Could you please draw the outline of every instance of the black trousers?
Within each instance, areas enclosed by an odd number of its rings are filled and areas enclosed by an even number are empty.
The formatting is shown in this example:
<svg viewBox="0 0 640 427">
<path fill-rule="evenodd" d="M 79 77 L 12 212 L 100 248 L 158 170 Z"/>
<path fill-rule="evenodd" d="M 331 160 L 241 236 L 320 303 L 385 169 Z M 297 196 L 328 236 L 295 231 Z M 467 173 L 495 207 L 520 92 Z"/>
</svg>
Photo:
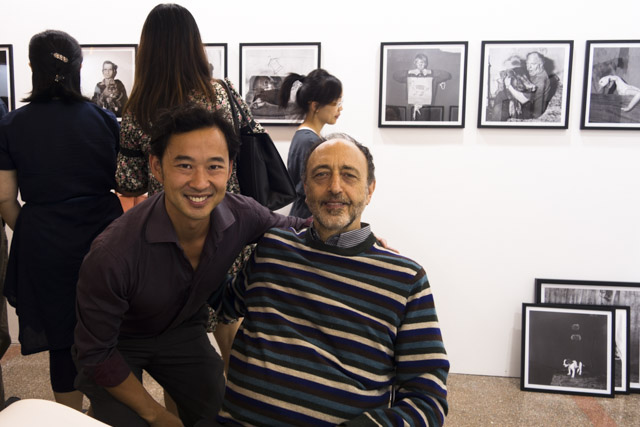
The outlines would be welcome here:
<svg viewBox="0 0 640 427">
<path fill-rule="evenodd" d="M 180 417 L 186 427 L 193 426 L 199 421 L 213 422 L 221 406 L 225 388 L 222 360 L 210 343 L 204 324 L 200 322 L 196 324 L 184 324 L 159 336 L 145 339 L 130 339 L 118 341 L 118 349 L 125 359 L 136 377 L 141 381 L 143 369 L 169 393 L 177 405 Z M 95 418 L 112 426 L 132 427 L 149 425 L 137 413 L 113 397 L 108 391 L 91 380 L 80 369 L 75 386 L 89 397 Z"/>
</svg>

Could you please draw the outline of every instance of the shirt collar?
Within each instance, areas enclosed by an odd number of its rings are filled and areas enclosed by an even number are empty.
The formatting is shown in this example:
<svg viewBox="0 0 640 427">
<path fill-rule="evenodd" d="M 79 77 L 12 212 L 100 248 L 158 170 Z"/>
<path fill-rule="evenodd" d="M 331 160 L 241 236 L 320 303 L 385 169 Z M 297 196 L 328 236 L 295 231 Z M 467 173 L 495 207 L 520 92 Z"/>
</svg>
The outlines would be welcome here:
<svg viewBox="0 0 640 427">
<path fill-rule="evenodd" d="M 148 200 L 156 204 L 151 209 L 147 223 L 146 232 L 146 238 L 150 243 L 171 242 L 178 243 L 178 238 L 165 207 L 165 197 L 164 192 L 161 192 Z M 209 234 L 215 237 L 221 232 L 233 224 L 236 220 L 235 216 L 225 201 L 225 197 L 212 212 L 210 218 L 211 222 L 210 227 Z"/>
<path fill-rule="evenodd" d="M 323 243 L 328 245 L 343 248 L 349 248 L 354 247 L 364 242 L 368 238 L 371 233 L 370 224 L 362 223 L 360 228 L 332 236 Z M 311 235 L 314 240 L 321 241 L 316 231 L 312 225 L 310 229 L 311 231 Z"/>
</svg>

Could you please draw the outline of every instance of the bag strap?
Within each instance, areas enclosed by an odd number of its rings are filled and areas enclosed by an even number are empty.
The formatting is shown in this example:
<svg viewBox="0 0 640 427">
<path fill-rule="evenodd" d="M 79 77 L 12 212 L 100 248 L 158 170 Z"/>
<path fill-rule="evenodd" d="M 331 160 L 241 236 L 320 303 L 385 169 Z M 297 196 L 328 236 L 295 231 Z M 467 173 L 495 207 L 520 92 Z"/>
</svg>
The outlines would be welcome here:
<svg viewBox="0 0 640 427">
<path fill-rule="evenodd" d="M 238 123 L 237 109 L 238 111 L 237 101 L 231 92 L 228 86 L 224 80 L 218 80 L 218 83 L 222 85 L 226 93 L 227 93 L 228 101 L 230 105 L 231 112 L 234 128 L 239 133 L 241 127 L 241 123 Z"/>
<path fill-rule="evenodd" d="M 217 80 L 224 88 L 227 94 L 233 117 L 234 124 L 238 130 L 242 129 L 245 122 L 250 132 L 256 132 L 256 126 L 257 124 L 253 117 L 247 115 L 245 111 L 239 103 L 237 98 L 227 83 L 223 80 Z M 239 113 L 241 120 L 239 124 L 237 120 L 238 114 Z"/>
</svg>

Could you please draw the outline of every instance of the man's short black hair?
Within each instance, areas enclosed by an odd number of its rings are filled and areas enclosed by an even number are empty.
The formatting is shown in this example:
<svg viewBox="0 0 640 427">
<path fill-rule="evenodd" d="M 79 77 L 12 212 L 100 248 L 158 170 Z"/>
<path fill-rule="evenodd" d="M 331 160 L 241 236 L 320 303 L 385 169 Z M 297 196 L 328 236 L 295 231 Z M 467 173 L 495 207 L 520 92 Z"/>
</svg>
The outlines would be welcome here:
<svg viewBox="0 0 640 427">
<path fill-rule="evenodd" d="M 210 111 L 198 104 L 191 103 L 185 105 L 177 106 L 161 112 L 157 119 L 153 122 L 150 149 L 151 154 L 157 157 L 161 160 L 166 150 L 169 140 L 172 135 L 185 133 L 205 128 L 218 128 L 223 134 L 226 141 L 229 154 L 229 160 L 233 161 L 238 153 L 240 146 L 240 142 L 233 126 L 225 119 L 220 110 L 216 111 Z"/>
<path fill-rule="evenodd" d="M 311 146 L 306 154 L 302 167 L 301 176 L 302 181 L 306 182 L 307 168 L 309 159 L 312 153 L 317 147 L 330 140 L 340 139 L 351 142 L 362 152 L 366 159 L 368 171 L 367 172 L 367 185 L 371 185 L 375 180 L 375 166 L 373 161 L 373 157 L 369 149 L 349 135 L 345 133 L 332 133 L 332 134 L 322 137 Z"/>
</svg>

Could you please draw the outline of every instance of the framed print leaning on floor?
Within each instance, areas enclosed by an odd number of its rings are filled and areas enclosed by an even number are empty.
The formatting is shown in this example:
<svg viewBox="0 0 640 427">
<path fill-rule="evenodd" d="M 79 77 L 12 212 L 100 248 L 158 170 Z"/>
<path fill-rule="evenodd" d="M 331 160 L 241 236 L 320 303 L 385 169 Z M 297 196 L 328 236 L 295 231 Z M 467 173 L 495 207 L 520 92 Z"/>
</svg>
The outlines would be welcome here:
<svg viewBox="0 0 640 427">
<path fill-rule="evenodd" d="M 12 45 L 0 45 L 0 99 L 8 111 L 11 111 L 15 109 L 13 70 L 13 66 Z"/>
<path fill-rule="evenodd" d="M 640 283 L 573 280 L 545 279 L 536 278 L 535 283 L 536 303 L 563 304 L 629 307 L 629 318 L 628 322 L 629 336 L 626 347 L 628 352 L 619 351 L 616 358 L 620 357 L 620 362 L 616 361 L 616 365 L 627 366 L 628 388 L 620 381 L 616 386 L 616 392 L 626 392 L 625 387 L 631 392 L 640 392 Z M 622 330 L 616 330 L 616 340 L 622 341 Z M 622 342 L 616 344 L 619 350 L 622 348 Z M 628 363 L 622 361 L 627 354 Z"/>
<path fill-rule="evenodd" d="M 590 395 L 604 397 L 614 397 L 613 364 L 613 353 L 615 318 L 615 309 L 611 307 L 595 306 L 568 306 L 524 303 L 522 309 L 522 335 L 521 390 Z"/>
<path fill-rule="evenodd" d="M 320 67 L 321 44 L 317 43 L 240 43 L 240 80 L 239 89 L 241 94 L 250 108 L 254 118 L 264 125 L 294 125 L 302 122 L 302 118 L 297 116 L 294 104 L 290 103 L 287 109 L 280 108 L 278 104 L 280 88 L 286 76 L 290 73 L 305 75 L 311 71 Z M 294 85 L 291 92 L 290 97 L 294 97 L 298 86 Z"/>
<path fill-rule="evenodd" d="M 587 41 L 586 45 L 584 82 L 581 129 L 623 129 L 640 130 L 640 40 L 621 41 Z"/>
<path fill-rule="evenodd" d="M 570 92 L 573 41 L 483 41 L 481 55 L 480 95 L 479 100 L 478 127 L 510 128 L 556 128 L 567 129 Z"/>
<path fill-rule="evenodd" d="M 81 45 L 83 53 L 83 64 L 81 70 L 81 93 L 101 107 L 113 112 L 119 120 L 122 116 L 123 110 L 133 86 L 135 67 L 136 45 Z"/>
<path fill-rule="evenodd" d="M 464 127 L 466 84 L 467 42 L 408 42 L 404 43 L 381 43 L 380 72 L 379 114 L 378 127 Z"/>
</svg>

